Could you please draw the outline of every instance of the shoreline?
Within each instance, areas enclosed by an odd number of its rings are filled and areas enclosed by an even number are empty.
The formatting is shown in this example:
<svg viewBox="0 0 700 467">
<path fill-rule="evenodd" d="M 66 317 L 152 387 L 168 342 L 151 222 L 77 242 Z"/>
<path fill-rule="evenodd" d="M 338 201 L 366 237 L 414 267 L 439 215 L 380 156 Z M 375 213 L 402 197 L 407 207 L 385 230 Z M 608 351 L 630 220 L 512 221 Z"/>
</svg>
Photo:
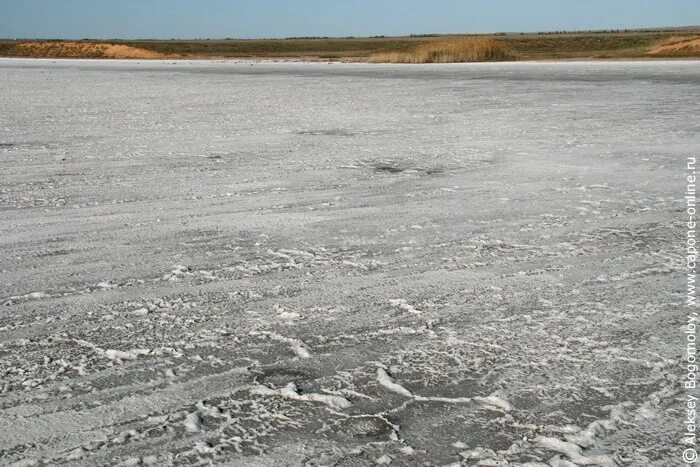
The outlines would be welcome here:
<svg viewBox="0 0 700 467">
<path fill-rule="evenodd" d="M 164 57 L 150 58 L 128 57 L 57 57 L 35 56 L 8 56 L 0 55 L 1 60 L 49 60 L 54 61 L 85 60 L 112 62 L 117 61 L 178 62 L 203 62 L 210 61 L 214 62 L 253 63 L 313 63 L 346 64 L 389 65 L 445 65 L 497 63 L 560 63 L 583 62 L 627 62 L 700 61 L 700 56 L 691 56 L 683 57 L 679 56 L 641 57 L 617 57 L 613 58 L 601 57 L 576 57 L 490 61 L 441 62 L 421 63 L 407 63 L 375 62 L 364 59 L 326 59 L 315 57 L 306 58 L 302 57 L 287 58 L 283 57 L 210 57 L 206 56 L 188 57 Z"/>
</svg>

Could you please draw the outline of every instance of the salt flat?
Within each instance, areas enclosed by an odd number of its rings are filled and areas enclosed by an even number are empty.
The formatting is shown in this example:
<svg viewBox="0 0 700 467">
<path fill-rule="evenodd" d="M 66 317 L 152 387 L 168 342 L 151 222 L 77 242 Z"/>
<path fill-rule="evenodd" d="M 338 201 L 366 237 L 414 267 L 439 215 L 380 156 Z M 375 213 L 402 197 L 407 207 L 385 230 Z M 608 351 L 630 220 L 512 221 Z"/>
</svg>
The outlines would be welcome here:
<svg viewBox="0 0 700 467">
<path fill-rule="evenodd" d="M 435 465 L 505 461 L 515 464 L 584 465 L 678 465 L 684 412 L 681 357 L 684 353 L 684 201 L 686 159 L 700 150 L 700 62 L 589 62 L 411 66 L 309 63 L 140 62 L 0 59 L 0 420 L 0 461 L 76 465 L 150 464 L 313 465 Z"/>
</svg>

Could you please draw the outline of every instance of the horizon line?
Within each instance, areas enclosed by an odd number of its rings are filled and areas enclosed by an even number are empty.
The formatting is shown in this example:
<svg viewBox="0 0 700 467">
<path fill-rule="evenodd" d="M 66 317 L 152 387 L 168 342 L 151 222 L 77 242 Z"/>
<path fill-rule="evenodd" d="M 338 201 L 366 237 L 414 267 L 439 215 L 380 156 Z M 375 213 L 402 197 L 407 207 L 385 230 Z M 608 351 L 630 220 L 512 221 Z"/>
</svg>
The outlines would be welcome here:
<svg viewBox="0 0 700 467">
<path fill-rule="evenodd" d="M 25 40 L 34 41 L 227 41 L 262 41 L 285 40 L 323 40 L 401 38 L 424 38 L 448 36 L 478 36 L 501 35 L 573 34 L 580 33 L 604 33 L 647 32 L 685 30 L 700 30 L 700 25 L 683 25 L 678 26 L 641 27 L 593 29 L 518 31 L 499 31 L 478 33 L 474 32 L 415 33 L 400 35 L 341 36 L 299 36 L 277 37 L 182 37 L 178 38 L 150 37 L 129 38 L 107 37 L 86 37 L 82 38 L 68 37 L 26 37 L 4 38 L 0 37 L 0 41 L 21 41 Z"/>
</svg>

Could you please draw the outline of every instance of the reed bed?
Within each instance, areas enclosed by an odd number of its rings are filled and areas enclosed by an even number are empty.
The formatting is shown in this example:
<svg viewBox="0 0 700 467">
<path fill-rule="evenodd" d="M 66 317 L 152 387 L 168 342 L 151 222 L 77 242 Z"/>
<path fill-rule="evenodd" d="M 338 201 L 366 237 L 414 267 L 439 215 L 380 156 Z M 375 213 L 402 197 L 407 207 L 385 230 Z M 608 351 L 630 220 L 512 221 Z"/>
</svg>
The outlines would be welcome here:
<svg viewBox="0 0 700 467">
<path fill-rule="evenodd" d="M 498 61 L 514 60 L 515 56 L 509 47 L 502 42 L 495 39 L 483 37 L 475 37 L 471 38 L 465 38 L 433 41 L 421 44 L 412 50 L 401 52 L 390 52 L 374 54 L 370 57 L 370 61 L 376 63 L 409 63 L 413 64 L 430 63 L 452 63 Z"/>
</svg>

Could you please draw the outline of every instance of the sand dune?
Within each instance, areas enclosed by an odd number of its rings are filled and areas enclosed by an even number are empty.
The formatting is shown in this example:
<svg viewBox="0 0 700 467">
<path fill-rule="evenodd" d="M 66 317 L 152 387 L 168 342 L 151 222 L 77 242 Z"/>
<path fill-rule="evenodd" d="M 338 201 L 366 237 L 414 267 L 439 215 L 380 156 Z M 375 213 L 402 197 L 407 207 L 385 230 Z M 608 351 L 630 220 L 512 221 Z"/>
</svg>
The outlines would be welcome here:
<svg viewBox="0 0 700 467">
<path fill-rule="evenodd" d="M 164 58 L 168 56 L 157 52 L 125 45 L 105 43 L 71 42 L 25 42 L 17 45 L 22 49 L 29 55 L 36 57 L 62 57 L 85 58 L 111 58 L 115 59 L 136 58 L 147 59 Z"/>
<path fill-rule="evenodd" d="M 655 55 L 674 55 L 697 54 L 700 50 L 700 37 L 696 36 L 691 37 L 673 37 L 665 41 L 661 44 L 649 51 L 648 54 Z"/>
</svg>

